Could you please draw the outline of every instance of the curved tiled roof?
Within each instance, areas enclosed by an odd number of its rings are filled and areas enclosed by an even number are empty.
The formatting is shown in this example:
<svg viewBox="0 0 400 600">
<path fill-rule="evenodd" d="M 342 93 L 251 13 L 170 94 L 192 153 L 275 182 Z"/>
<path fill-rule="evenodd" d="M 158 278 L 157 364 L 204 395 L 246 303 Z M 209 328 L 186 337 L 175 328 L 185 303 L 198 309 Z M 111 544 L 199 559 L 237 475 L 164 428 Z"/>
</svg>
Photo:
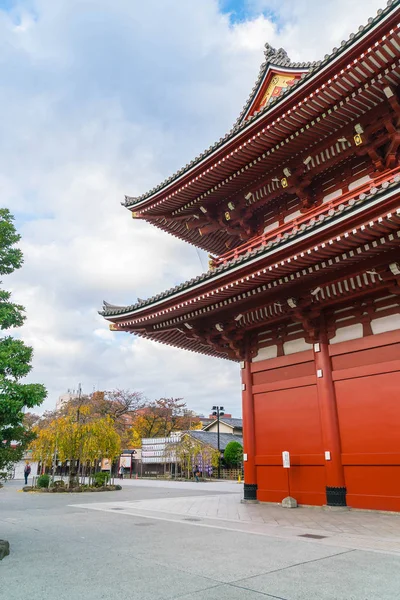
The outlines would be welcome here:
<svg viewBox="0 0 400 600">
<path fill-rule="evenodd" d="M 103 310 L 99 313 L 105 317 L 115 317 L 141 309 L 179 293 L 201 283 L 211 280 L 217 276 L 234 268 L 239 265 L 244 265 L 249 261 L 267 254 L 272 250 L 284 246 L 295 238 L 300 241 L 302 237 L 311 231 L 316 231 L 330 222 L 332 223 L 346 212 L 351 212 L 361 204 L 367 203 L 378 195 L 386 193 L 390 189 L 400 186 L 400 175 L 396 175 L 391 183 L 383 182 L 380 188 L 372 187 L 368 193 L 359 193 L 355 192 L 355 196 L 345 204 L 341 204 L 336 211 L 328 211 L 317 218 L 312 216 L 308 222 L 304 223 L 298 228 L 294 226 L 292 230 L 285 233 L 280 237 L 273 238 L 264 245 L 257 247 L 218 267 L 212 271 L 208 271 L 192 279 L 154 296 L 146 300 L 142 300 L 132 305 L 124 307 L 116 307 L 104 302 Z"/>
<path fill-rule="evenodd" d="M 266 56 L 273 58 L 283 66 L 288 66 L 300 68 L 309 68 L 308 72 L 291 86 L 283 89 L 279 96 L 270 100 L 265 107 L 247 119 L 242 119 L 260 83 L 260 78 L 268 65 L 266 61 L 261 67 L 260 74 L 250 96 L 238 120 L 229 132 L 198 156 L 172 175 L 146 193 L 136 197 L 126 196 L 123 204 L 127 207 L 131 207 L 148 198 L 160 191 L 193 167 L 209 156 L 238 133 L 243 131 L 261 116 L 267 114 L 270 109 L 286 99 L 291 94 L 329 63 L 348 50 L 350 46 L 356 43 L 367 31 L 371 29 L 391 12 L 400 5 L 400 0 L 388 0 L 386 8 L 379 10 L 374 18 L 370 18 L 365 26 L 360 26 L 357 32 L 351 34 L 347 40 L 343 40 L 339 47 L 335 47 L 330 54 L 326 54 L 323 60 L 312 63 L 291 63 L 285 51 L 281 49 L 276 51 L 270 46 L 266 45 Z"/>
<path fill-rule="evenodd" d="M 211 432 L 200 430 L 192 430 L 184 432 L 184 433 L 204 444 L 210 445 L 216 449 L 218 448 L 218 436 L 216 432 Z M 234 441 L 238 442 L 243 445 L 243 441 L 242 436 L 232 434 L 228 433 L 220 433 L 220 450 L 224 451 L 229 442 Z"/>
</svg>

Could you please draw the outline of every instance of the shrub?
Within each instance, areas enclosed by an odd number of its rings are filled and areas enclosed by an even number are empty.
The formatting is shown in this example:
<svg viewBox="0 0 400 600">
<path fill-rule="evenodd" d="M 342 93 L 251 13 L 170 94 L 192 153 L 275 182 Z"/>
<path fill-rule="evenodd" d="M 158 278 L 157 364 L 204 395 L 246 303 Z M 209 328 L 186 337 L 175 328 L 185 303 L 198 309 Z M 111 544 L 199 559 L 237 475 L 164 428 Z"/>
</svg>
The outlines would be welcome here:
<svg viewBox="0 0 400 600">
<path fill-rule="evenodd" d="M 243 450 L 242 446 L 239 442 L 235 441 L 230 441 L 227 445 L 224 452 L 224 459 L 227 464 L 233 466 L 238 466 L 242 463 L 243 459 Z"/>
<path fill-rule="evenodd" d="M 62 480 L 56 480 L 58 481 L 54 481 L 51 485 L 53 485 L 51 486 L 57 489 L 60 488 L 64 488 L 65 486 L 65 482 Z"/>
<path fill-rule="evenodd" d="M 95 487 L 102 487 L 108 482 L 109 478 L 109 473 L 105 472 L 98 472 L 94 474 L 93 478 Z"/>
<path fill-rule="evenodd" d="M 48 488 L 49 486 L 50 480 L 50 476 L 47 474 L 42 474 L 37 480 L 37 486 L 41 488 Z"/>
</svg>

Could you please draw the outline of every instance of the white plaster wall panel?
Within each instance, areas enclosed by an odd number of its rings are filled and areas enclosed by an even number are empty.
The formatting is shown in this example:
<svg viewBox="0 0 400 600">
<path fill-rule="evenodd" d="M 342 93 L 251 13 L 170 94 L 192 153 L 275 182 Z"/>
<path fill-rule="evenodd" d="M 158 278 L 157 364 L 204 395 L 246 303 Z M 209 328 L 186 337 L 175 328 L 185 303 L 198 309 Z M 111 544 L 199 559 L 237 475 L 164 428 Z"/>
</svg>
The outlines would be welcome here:
<svg viewBox="0 0 400 600">
<path fill-rule="evenodd" d="M 284 216 L 284 221 L 285 223 L 297 218 L 301 216 L 302 214 L 300 210 L 291 213 L 285 217 Z"/>
<path fill-rule="evenodd" d="M 278 357 L 277 356 L 277 347 L 276 345 L 272 345 L 264 348 L 260 348 L 257 355 L 252 360 L 252 362 L 258 362 L 262 360 L 270 359 Z"/>
<path fill-rule="evenodd" d="M 339 190 L 335 190 L 335 191 L 330 193 L 323 198 L 322 203 L 326 203 L 327 202 L 332 201 L 342 195 L 342 191 L 340 188 Z"/>
<path fill-rule="evenodd" d="M 392 315 L 371 320 L 371 327 L 374 334 L 382 333 L 395 330 L 400 329 L 400 315 L 399 314 L 395 315 Z"/>
<path fill-rule="evenodd" d="M 266 233 L 275 229 L 279 226 L 279 222 L 277 221 L 274 222 L 264 228 L 264 233 Z"/>
<path fill-rule="evenodd" d="M 306 343 L 304 339 L 300 338 L 301 339 L 292 340 L 284 343 L 284 355 L 288 355 L 312 349 L 312 344 Z"/>
<path fill-rule="evenodd" d="M 354 181 L 348 186 L 349 190 L 350 191 L 362 185 L 371 181 L 371 177 L 368 175 L 366 175 Z"/>
<path fill-rule="evenodd" d="M 333 344 L 348 341 L 355 339 L 363 338 L 363 329 L 362 324 L 356 324 L 338 329 L 335 336 L 330 340 L 330 344 Z"/>
</svg>

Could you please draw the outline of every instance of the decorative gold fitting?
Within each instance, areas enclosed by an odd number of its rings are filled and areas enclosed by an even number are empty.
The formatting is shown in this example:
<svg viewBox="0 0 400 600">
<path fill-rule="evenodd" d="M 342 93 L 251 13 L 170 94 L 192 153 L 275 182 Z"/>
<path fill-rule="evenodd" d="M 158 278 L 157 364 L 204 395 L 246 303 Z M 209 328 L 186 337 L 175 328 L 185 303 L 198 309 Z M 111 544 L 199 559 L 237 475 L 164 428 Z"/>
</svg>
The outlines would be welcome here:
<svg viewBox="0 0 400 600">
<path fill-rule="evenodd" d="M 362 145 L 363 144 L 363 140 L 361 134 L 358 134 L 354 135 L 354 141 L 356 146 Z"/>
<path fill-rule="evenodd" d="M 139 215 L 138 212 L 133 212 L 132 210 L 132 218 L 138 218 Z"/>
<path fill-rule="evenodd" d="M 286 177 L 283 177 L 281 180 L 281 184 L 282 188 L 284 188 L 288 187 L 288 181 Z"/>
<path fill-rule="evenodd" d="M 109 326 L 109 330 L 112 331 L 118 331 L 118 328 L 116 324 L 112 323 L 110 323 Z"/>
<path fill-rule="evenodd" d="M 225 218 L 228 222 L 231 218 L 230 213 L 231 212 L 227 211 L 225 213 Z"/>
<path fill-rule="evenodd" d="M 199 235 L 202 236 L 203 236 L 202 230 L 199 228 L 198 231 Z"/>
<path fill-rule="evenodd" d="M 215 264 L 214 262 L 215 258 L 210 254 L 208 254 L 208 262 L 209 270 L 215 270 Z"/>
</svg>

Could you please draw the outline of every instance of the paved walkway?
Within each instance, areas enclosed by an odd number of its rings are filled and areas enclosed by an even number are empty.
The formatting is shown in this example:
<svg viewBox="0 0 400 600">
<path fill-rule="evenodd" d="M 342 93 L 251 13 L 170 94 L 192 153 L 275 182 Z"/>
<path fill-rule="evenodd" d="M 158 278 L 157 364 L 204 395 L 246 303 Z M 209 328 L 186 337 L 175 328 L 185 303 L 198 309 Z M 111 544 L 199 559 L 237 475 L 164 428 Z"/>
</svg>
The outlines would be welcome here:
<svg viewBox="0 0 400 600">
<path fill-rule="evenodd" d="M 103 502 L 75 505 L 84 508 L 161 520 L 174 521 L 202 527 L 210 527 L 261 535 L 289 539 L 302 539 L 324 545 L 351 549 L 368 550 L 400 555 L 400 515 L 396 513 L 391 514 L 335 508 L 301 507 L 294 509 L 285 509 L 278 505 L 266 504 L 241 504 L 242 493 L 227 493 L 214 495 L 171 498 L 162 498 L 122 502 Z M 232 484 L 216 483 L 218 487 L 225 486 L 227 492 Z M 203 492 L 206 488 L 206 484 L 200 486 Z M 185 484 L 192 488 L 195 484 Z"/>
<path fill-rule="evenodd" d="M 204 482 L 187 481 L 156 479 L 149 479 L 143 478 L 141 479 L 129 479 L 119 480 L 115 479 L 115 483 L 120 483 L 123 487 L 130 488 L 140 487 L 141 488 L 159 488 L 174 489 L 196 491 L 200 493 L 209 492 L 232 493 L 241 493 L 243 496 L 243 483 L 238 483 L 237 481 L 225 480 L 208 480 Z"/>
</svg>

